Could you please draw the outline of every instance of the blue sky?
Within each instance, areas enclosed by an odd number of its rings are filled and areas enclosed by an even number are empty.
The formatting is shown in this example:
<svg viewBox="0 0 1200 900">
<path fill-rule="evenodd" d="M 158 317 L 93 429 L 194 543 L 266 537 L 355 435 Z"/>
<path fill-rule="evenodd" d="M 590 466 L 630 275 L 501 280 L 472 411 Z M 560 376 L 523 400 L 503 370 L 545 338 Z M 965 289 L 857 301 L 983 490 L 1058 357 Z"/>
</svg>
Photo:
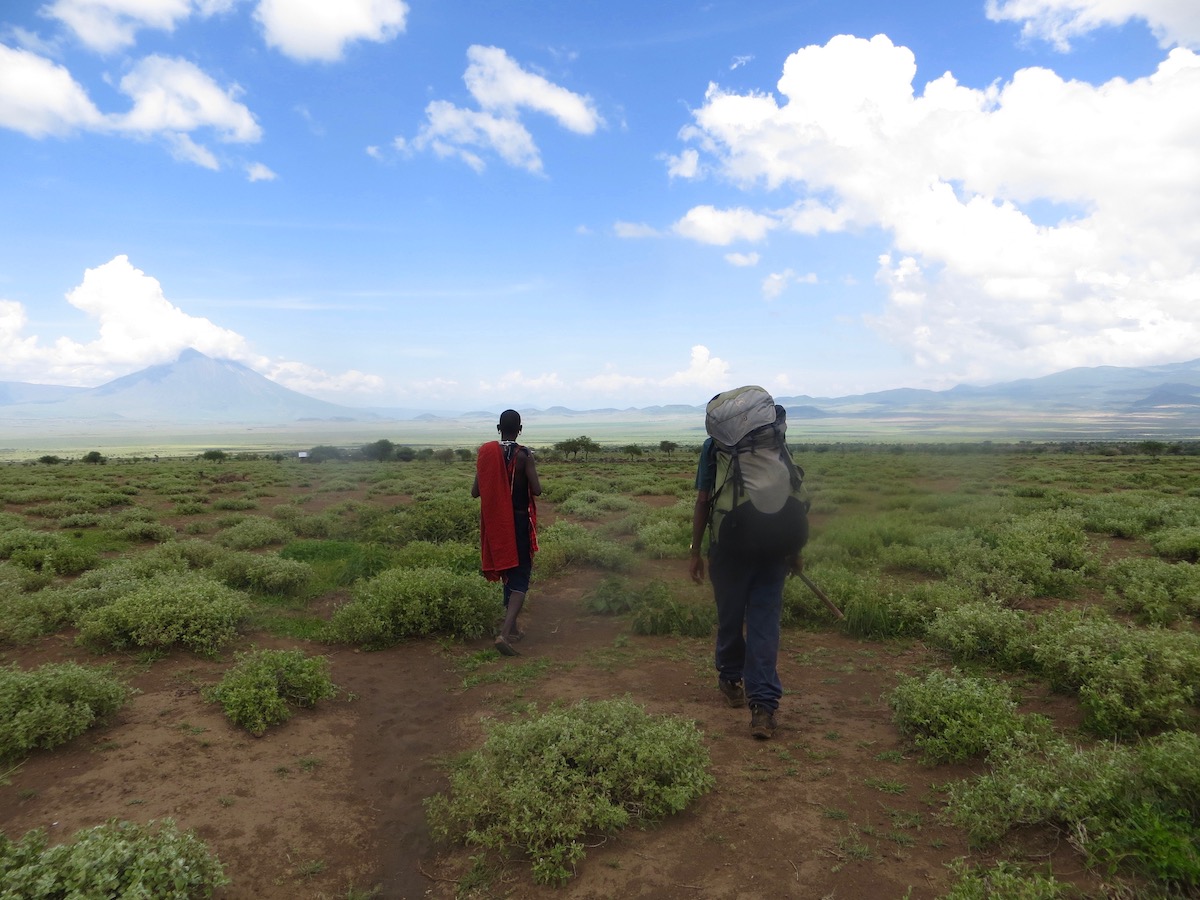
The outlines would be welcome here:
<svg viewBox="0 0 1200 900">
<path fill-rule="evenodd" d="M 582 408 L 701 402 L 726 387 L 758 382 L 779 395 L 833 396 L 888 388 L 985 384 L 1081 366 L 1171 363 L 1200 356 L 1200 7 L 1194 0 L 932 0 L 925 2 L 427 2 L 412 0 L 7 0 L 0 9 L 0 380 L 91 386 L 174 357 L 185 347 L 240 361 L 286 386 L 347 405 L 462 410 L 561 405 Z"/>
</svg>

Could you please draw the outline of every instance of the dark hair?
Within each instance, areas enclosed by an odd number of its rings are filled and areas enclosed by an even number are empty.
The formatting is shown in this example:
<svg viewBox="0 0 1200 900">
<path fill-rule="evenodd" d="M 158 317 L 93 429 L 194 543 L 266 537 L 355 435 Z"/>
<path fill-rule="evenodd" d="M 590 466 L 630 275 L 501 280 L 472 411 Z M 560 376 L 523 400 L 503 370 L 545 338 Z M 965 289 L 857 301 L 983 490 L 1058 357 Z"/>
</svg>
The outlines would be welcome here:
<svg viewBox="0 0 1200 900">
<path fill-rule="evenodd" d="M 498 427 L 499 431 L 503 434 L 515 434 L 521 429 L 521 418 L 519 413 L 515 410 L 511 409 L 507 409 L 500 415 Z"/>
</svg>

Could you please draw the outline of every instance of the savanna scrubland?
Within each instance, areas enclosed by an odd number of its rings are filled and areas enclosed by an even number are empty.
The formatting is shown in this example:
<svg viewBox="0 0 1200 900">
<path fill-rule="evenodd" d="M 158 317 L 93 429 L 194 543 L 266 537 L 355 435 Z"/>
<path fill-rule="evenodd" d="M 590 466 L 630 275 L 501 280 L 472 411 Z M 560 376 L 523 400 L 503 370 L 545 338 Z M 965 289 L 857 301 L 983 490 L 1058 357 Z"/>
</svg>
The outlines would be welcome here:
<svg viewBox="0 0 1200 900">
<path fill-rule="evenodd" d="M 0 898 L 116 895 L 138 882 L 150 896 L 285 897 L 1152 897 L 1200 891 L 1200 738 L 1196 732 L 1200 665 L 1200 461 L 1183 447 L 1150 445 L 794 445 L 814 503 L 806 571 L 847 614 L 839 623 L 801 581 L 788 581 L 780 668 L 786 692 L 774 741 L 749 739 L 746 712 L 723 706 L 712 671 L 710 590 L 686 580 L 695 449 L 618 451 L 542 461 L 540 544 L 519 659 L 499 658 L 489 638 L 500 612 L 499 589 L 480 578 L 469 453 L 371 461 L 270 459 L 234 454 L 171 460 L 49 461 L 0 465 Z"/>
</svg>

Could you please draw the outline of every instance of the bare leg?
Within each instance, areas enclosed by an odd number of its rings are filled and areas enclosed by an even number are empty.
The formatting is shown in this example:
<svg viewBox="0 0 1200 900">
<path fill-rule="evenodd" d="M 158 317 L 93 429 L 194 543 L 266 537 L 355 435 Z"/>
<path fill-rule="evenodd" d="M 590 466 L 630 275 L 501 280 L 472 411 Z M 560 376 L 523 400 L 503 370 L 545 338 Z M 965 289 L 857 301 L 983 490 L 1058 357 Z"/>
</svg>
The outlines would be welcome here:
<svg viewBox="0 0 1200 900">
<path fill-rule="evenodd" d="M 496 647 L 504 655 L 517 655 L 517 651 L 509 643 L 513 635 L 517 633 L 516 621 L 522 607 L 526 594 L 514 591 L 510 593 L 505 620 L 501 627 L 499 635 L 496 640 Z"/>
</svg>

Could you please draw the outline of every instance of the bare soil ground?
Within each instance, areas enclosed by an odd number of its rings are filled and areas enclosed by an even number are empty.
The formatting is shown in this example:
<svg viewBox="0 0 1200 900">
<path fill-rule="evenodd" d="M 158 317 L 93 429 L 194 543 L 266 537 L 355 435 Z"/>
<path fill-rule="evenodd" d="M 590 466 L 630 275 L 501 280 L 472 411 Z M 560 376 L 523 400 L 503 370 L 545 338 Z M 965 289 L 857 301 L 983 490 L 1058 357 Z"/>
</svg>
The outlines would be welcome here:
<svg viewBox="0 0 1200 900">
<path fill-rule="evenodd" d="M 728 708 L 717 691 L 708 641 L 631 635 L 624 620 L 587 614 L 582 600 L 601 575 L 587 572 L 536 582 L 522 622 L 527 631 L 519 658 L 490 660 L 469 674 L 465 662 L 491 643 L 421 640 L 376 653 L 311 644 L 304 649 L 329 655 L 333 680 L 347 695 L 304 712 L 258 739 L 235 727 L 198 693 L 229 665 L 179 652 L 151 663 L 116 656 L 116 664 L 139 692 L 113 721 L 54 751 L 28 757 L 0 788 L 0 829 L 11 838 L 44 827 L 54 842 L 113 817 L 143 821 L 168 817 L 199 834 L 222 861 L 232 882 L 218 898 L 452 898 L 458 896 L 544 898 L 934 898 L 954 880 L 945 865 L 959 856 L 989 862 L 969 849 L 961 832 L 939 822 L 943 783 L 972 773 L 971 767 L 924 767 L 894 729 L 885 698 L 900 673 L 920 672 L 943 661 L 918 644 L 862 641 L 830 631 L 785 630 L 779 665 L 786 691 L 776 738 L 761 743 L 748 736 L 748 711 Z M 425 820 L 422 801 L 448 784 L 442 764 L 446 757 L 481 745 L 484 720 L 528 707 L 629 695 L 652 712 L 694 719 L 710 749 L 716 788 L 687 811 L 646 830 L 630 830 L 591 846 L 576 875 L 563 889 L 534 885 L 525 859 L 474 865 L 469 848 L 433 844 Z M 1064 839 L 1040 830 L 1012 838 L 1025 856 L 1090 892 L 1098 887 Z M 67 657 L 95 663 L 66 633 L 0 657 L 27 667 Z M 634 579 L 686 580 L 685 561 L 645 562 Z M 1047 695 L 1030 706 L 1069 725 L 1075 704 Z M 260 634 L 246 637 L 241 647 L 295 645 Z"/>
</svg>

